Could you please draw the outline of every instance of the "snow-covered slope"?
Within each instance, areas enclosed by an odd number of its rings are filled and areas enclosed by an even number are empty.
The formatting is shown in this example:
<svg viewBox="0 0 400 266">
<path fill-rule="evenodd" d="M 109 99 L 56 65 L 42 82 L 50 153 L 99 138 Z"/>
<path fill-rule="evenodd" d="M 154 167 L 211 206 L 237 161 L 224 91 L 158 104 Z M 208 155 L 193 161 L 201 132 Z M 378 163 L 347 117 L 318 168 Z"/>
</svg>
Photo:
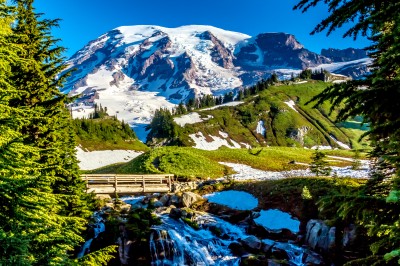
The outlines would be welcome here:
<svg viewBox="0 0 400 266">
<path fill-rule="evenodd" d="M 275 72 L 284 77 L 307 67 L 334 69 L 355 67 L 360 64 L 364 67 L 368 60 L 331 64 L 332 60 L 308 50 L 296 40 L 294 36 L 286 33 L 265 33 L 252 37 L 245 34 L 225 30 L 210 26 L 194 25 L 174 28 L 147 25 L 123 26 L 110 31 L 89 43 L 67 61 L 68 69 L 77 68 L 67 80 L 62 92 L 81 96 L 73 108 L 74 117 L 84 117 L 92 112 L 91 107 L 96 103 L 106 107 L 108 113 L 126 121 L 139 130 L 149 123 L 155 110 L 159 108 L 170 108 L 195 96 L 208 94 L 221 95 L 244 86 L 251 85 Z"/>
</svg>

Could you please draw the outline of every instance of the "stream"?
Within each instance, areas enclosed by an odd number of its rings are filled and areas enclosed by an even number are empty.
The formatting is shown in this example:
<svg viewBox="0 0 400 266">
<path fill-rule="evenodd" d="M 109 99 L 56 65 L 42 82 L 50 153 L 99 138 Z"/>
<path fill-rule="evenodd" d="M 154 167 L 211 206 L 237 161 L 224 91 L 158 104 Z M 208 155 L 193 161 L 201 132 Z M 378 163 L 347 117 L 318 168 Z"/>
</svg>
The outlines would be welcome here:
<svg viewBox="0 0 400 266">
<path fill-rule="evenodd" d="M 180 266 L 185 265 L 206 266 L 210 265 L 233 266 L 240 265 L 241 258 L 232 254 L 229 244 L 236 243 L 249 237 L 245 232 L 244 228 L 234 225 L 219 218 L 208 214 L 204 214 L 195 218 L 200 228 L 198 231 L 194 229 L 181 220 L 175 220 L 165 215 L 160 216 L 163 223 L 160 225 L 151 227 L 153 230 L 150 237 L 150 249 L 152 256 L 152 266 Z M 307 265 L 302 261 L 306 250 L 301 247 L 288 243 L 273 241 L 275 249 L 283 250 L 287 253 L 289 265 Z M 243 257 L 250 255 L 246 254 Z"/>
<path fill-rule="evenodd" d="M 149 248 L 151 256 L 151 266 L 207 266 L 211 265 L 220 266 L 237 266 L 241 265 L 242 260 L 250 258 L 257 254 L 262 257 L 261 259 L 265 262 L 278 254 L 278 260 L 282 260 L 286 261 L 287 265 L 295 266 L 310 265 L 324 265 L 321 256 L 305 247 L 301 247 L 292 243 L 276 241 L 268 239 L 259 239 L 252 235 L 247 234 L 246 231 L 248 224 L 244 223 L 237 225 L 232 224 L 212 214 L 196 212 L 191 221 L 199 227 L 196 230 L 181 219 L 170 218 L 169 214 L 157 214 L 162 223 L 160 225 L 152 226 L 149 238 Z M 90 252 L 90 247 L 93 240 L 97 238 L 99 234 L 105 231 L 104 219 L 102 217 L 103 211 L 94 212 L 93 219 L 94 223 L 90 225 L 93 231 L 93 238 L 86 240 L 77 256 L 79 258 Z M 127 203 L 135 206 L 135 208 L 144 208 L 148 205 L 142 205 L 141 200 L 145 197 L 127 197 L 122 199 Z M 282 224 L 288 223 L 278 217 L 273 217 L 273 221 Z M 264 214 L 262 210 L 260 217 Z M 273 265 L 282 265 L 274 263 Z"/>
</svg>

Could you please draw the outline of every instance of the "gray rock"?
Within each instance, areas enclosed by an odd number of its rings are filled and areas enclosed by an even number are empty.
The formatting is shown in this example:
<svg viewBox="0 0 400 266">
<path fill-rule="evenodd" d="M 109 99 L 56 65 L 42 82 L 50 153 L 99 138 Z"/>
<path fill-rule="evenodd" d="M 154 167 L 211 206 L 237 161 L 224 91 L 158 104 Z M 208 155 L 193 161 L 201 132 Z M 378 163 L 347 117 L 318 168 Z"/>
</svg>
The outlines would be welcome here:
<svg viewBox="0 0 400 266">
<path fill-rule="evenodd" d="M 336 241 L 335 236 L 336 228 L 327 226 L 323 221 L 319 220 L 311 220 L 307 223 L 306 230 L 306 234 L 305 243 L 309 246 L 314 250 L 319 251 L 326 254 L 332 252 L 335 247 L 335 243 Z"/>
<path fill-rule="evenodd" d="M 354 224 L 350 224 L 350 225 L 344 228 L 342 242 L 343 248 L 350 248 L 354 243 L 357 237 L 357 229 L 355 225 Z"/>
<path fill-rule="evenodd" d="M 262 245 L 262 244 L 261 240 L 254 236 L 249 236 L 244 239 L 241 240 L 241 243 L 246 247 L 252 250 L 260 250 Z"/>
<path fill-rule="evenodd" d="M 168 202 L 170 198 L 171 197 L 167 194 L 165 194 L 159 199 L 159 203 L 160 202 L 165 206 Z"/>
<path fill-rule="evenodd" d="M 165 205 L 163 203 L 159 201 L 155 201 L 154 203 L 153 201 L 153 206 L 156 208 L 162 207 Z"/>
<path fill-rule="evenodd" d="M 174 219 L 178 219 L 182 217 L 182 212 L 180 208 L 172 208 L 169 214 L 169 218 L 170 217 Z"/>
<path fill-rule="evenodd" d="M 182 196 L 182 203 L 184 207 L 190 207 L 193 203 L 199 201 L 204 199 L 199 195 L 195 193 L 191 192 L 184 192 Z"/>
<path fill-rule="evenodd" d="M 262 250 L 264 253 L 268 253 L 271 249 L 276 243 L 274 240 L 267 239 L 263 239 L 265 240 L 262 240 Z"/>
<path fill-rule="evenodd" d="M 173 205 L 177 206 L 179 205 L 181 201 L 180 197 L 176 196 L 178 195 L 173 194 L 172 196 L 171 194 L 168 205 Z"/>
</svg>

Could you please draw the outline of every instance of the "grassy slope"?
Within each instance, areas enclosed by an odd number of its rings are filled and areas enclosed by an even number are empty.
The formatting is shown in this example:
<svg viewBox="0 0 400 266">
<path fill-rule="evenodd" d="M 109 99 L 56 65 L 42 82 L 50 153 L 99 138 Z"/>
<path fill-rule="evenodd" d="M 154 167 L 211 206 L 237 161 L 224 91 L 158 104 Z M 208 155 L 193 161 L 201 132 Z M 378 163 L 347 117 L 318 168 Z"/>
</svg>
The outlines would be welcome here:
<svg viewBox="0 0 400 266">
<path fill-rule="evenodd" d="M 161 173 L 169 173 L 174 174 L 178 177 L 191 179 L 198 178 L 217 178 L 233 172 L 217 162 L 227 162 L 245 164 L 258 169 L 274 171 L 280 171 L 298 168 L 306 168 L 306 166 L 289 164 L 289 162 L 294 160 L 303 163 L 310 163 L 313 151 L 307 149 L 283 147 L 268 147 L 249 150 L 245 149 L 232 149 L 224 148 L 214 151 L 207 151 L 186 147 L 160 147 L 152 150 L 143 154 L 127 163 L 108 166 L 91 171 L 91 173 L 116 173 L 127 174 L 134 173 L 138 174 Z M 326 155 L 331 155 L 347 157 L 353 157 L 352 151 L 338 150 L 334 151 L 326 151 Z M 331 162 L 335 165 L 343 166 L 347 162 Z"/>
<path fill-rule="evenodd" d="M 364 131 L 357 128 L 357 124 L 352 124 L 353 128 L 347 126 L 339 127 L 333 122 L 337 113 L 335 110 L 330 116 L 329 112 L 331 105 L 325 102 L 320 108 L 313 108 L 312 104 L 306 105 L 309 100 L 328 86 L 330 83 L 316 82 L 310 81 L 309 83 L 288 85 L 273 86 L 262 92 L 257 96 L 247 99 L 244 104 L 234 107 L 226 107 L 205 111 L 198 111 L 202 116 L 210 115 L 214 118 L 204 122 L 193 124 L 188 124 L 183 128 L 180 129 L 181 140 L 185 145 L 190 146 L 194 144 L 187 135 L 201 131 L 205 136 L 210 135 L 218 136 L 218 131 L 228 132 L 230 138 L 237 142 L 249 143 L 252 147 L 265 146 L 294 146 L 301 147 L 301 143 L 297 142 L 289 137 L 290 133 L 300 128 L 307 128 L 307 132 L 304 138 L 304 146 L 309 147 L 316 145 L 330 145 L 334 147 L 339 147 L 329 136 L 333 136 L 341 142 L 349 144 L 358 149 L 367 146 L 358 143 L 358 139 Z M 256 133 L 257 123 L 262 119 L 266 128 L 266 137 Z M 297 112 L 288 107 L 284 102 L 292 99 L 296 104 Z"/>
</svg>

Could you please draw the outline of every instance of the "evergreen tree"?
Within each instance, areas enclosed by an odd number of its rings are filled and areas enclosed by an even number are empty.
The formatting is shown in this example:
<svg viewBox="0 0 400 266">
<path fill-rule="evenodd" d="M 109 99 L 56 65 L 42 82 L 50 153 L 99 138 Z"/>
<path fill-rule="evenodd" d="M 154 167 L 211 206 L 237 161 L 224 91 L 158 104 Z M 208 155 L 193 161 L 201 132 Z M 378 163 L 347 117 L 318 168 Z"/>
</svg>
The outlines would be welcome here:
<svg viewBox="0 0 400 266">
<path fill-rule="evenodd" d="M 329 176 L 331 171 L 331 169 L 329 166 L 327 161 L 325 160 L 326 156 L 326 155 L 317 148 L 314 152 L 313 156 L 312 157 L 312 162 L 310 166 L 310 170 L 318 176 Z"/>
<path fill-rule="evenodd" d="M 0 129 L 1 133 L 0 150 L 0 200 L 1 204 L 0 219 L 0 265 L 70 265 L 69 254 L 82 240 L 81 235 L 85 225 L 85 217 L 89 216 L 87 196 L 78 172 L 77 161 L 75 155 L 75 137 L 70 124 L 69 112 L 65 106 L 67 98 L 58 91 L 64 77 L 57 79 L 56 75 L 63 69 L 61 53 L 64 49 L 56 46 L 56 41 L 50 34 L 51 27 L 58 25 L 56 20 L 39 20 L 39 16 L 34 13 L 31 1 L 17 1 L 14 8 L 5 6 L 4 1 L 0 1 L 1 37 L 0 55 L 1 67 L 1 110 Z M 9 20 L 11 8 L 14 12 L 11 25 Z"/>
<path fill-rule="evenodd" d="M 400 215 L 399 211 L 400 199 L 392 196 L 400 194 L 400 117 L 398 113 L 400 105 L 400 45 L 398 38 L 400 34 L 400 3 L 396 0 L 379 1 L 315 0 L 302 0 L 293 8 L 300 9 L 304 12 L 321 2 L 329 5 L 330 15 L 315 27 L 312 34 L 327 30 L 328 34 L 341 27 L 346 23 L 351 22 L 352 26 L 345 32 L 344 37 L 350 37 L 367 36 L 373 44 L 366 48 L 373 60 L 371 74 L 363 79 L 335 85 L 325 90 L 313 99 L 318 105 L 330 100 L 333 108 L 340 105 L 344 105 L 337 118 L 341 121 L 360 115 L 370 127 L 367 134 L 374 149 L 370 156 L 377 158 L 372 177 L 358 197 L 340 207 L 343 211 L 343 219 L 356 219 L 360 225 L 368 225 L 368 232 L 369 236 L 378 238 L 370 247 L 373 255 L 383 255 L 386 260 L 392 262 L 400 257 Z M 375 265 L 381 265 L 387 262 L 377 259 Z M 388 204 L 383 204 L 386 196 Z M 363 202 L 364 206 L 360 207 Z"/>
<path fill-rule="evenodd" d="M 146 128 L 146 130 L 150 130 L 150 131 L 147 137 L 147 141 L 151 141 L 152 138 L 171 138 L 175 137 L 174 124 L 173 118 L 171 112 L 167 109 L 159 108 L 161 109 L 156 110 L 153 118 L 151 122 Z"/>
</svg>

